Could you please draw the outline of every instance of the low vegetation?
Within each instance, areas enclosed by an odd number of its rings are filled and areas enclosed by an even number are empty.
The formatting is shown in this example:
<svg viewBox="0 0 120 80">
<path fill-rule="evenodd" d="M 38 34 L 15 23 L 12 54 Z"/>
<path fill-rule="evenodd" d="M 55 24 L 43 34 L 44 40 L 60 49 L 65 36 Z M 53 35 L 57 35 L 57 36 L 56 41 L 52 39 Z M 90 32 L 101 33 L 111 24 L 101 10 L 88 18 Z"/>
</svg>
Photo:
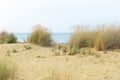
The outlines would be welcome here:
<svg viewBox="0 0 120 80">
<path fill-rule="evenodd" d="M 50 46 L 52 41 L 51 36 L 51 35 L 48 31 L 48 29 L 40 25 L 36 25 L 34 30 L 30 36 L 29 35 L 28 42 L 36 44 L 43 46 Z"/>
<path fill-rule="evenodd" d="M 57 44 L 59 45 L 52 48 L 52 52 L 53 52 L 55 56 L 68 55 L 74 55 L 79 54 L 80 55 L 87 56 L 91 55 L 96 56 L 97 55 L 97 51 L 90 47 L 83 48 L 73 47 L 72 47 L 68 44 Z M 106 53 L 106 51 L 103 52 Z"/>
<path fill-rule="evenodd" d="M 18 51 L 15 49 L 12 50 L 13 53 L 17 53 Z"/>
<path fill-rule="evenodd" d="M 87 26 L 87 27 L 82 26 L 78 25 L 77 26 L 74 32 L 71 37 L 70 42 L 69 42 L 72 47 L 82 48 L 85 47 L 89 47 L 89 46 L 93 47 L 95 45 L 95 41 L 97 34 L 97 32 L 92 29 L 89 29 L 91 28 Z"/>
<path fill-rule="evenodd" d="M 120 27 L 118 26 L 111 25 L 107 26 L 103 25 L 102 28 L 98 29 L 98 35 L 97 35 L 95 48 L 98 50 L 102 50 L 111 49 L 119 49 L 120 47 Z"/>
<path fill-rule="evenodd" d="M 24 45 L 25 50 L 31 50 L 32 48 L 32 47 L 28 45 Z"/>
<path fill-rule="evenodd" d="M 0 80 L 15 80 L 16 73 L 16 69 L 15 65 L 7 61 L 0 61 Z"/>
<path fill-rule="evenodd" d="M 72 77 L 73 77 L 72 73 L 68 70 L 67 70 L 63 72 L 62 73 L 59 69 L 56 69 L 52 70 L 48 77 L 43 78 L 43 80 L 73 80 Z"/>
<path fill-rule="evenodd" d="M 7 43 L 16 43 L 17 41 L 17 39 L 15 35 L 11 33 L 8 33 L 4 31 L 0 33 L 0 44 Z"/>
<path fill-rule="evenodd" d="M 95 50 L 102 51 L 110 49 L 119 49 L 120 47 L 120 42 L 119 44 L 120 40 L 120 26 L 112 25 L 100 25 L 98 29 L 91 29 L 87 27 L 80 26 L 78 25 L 75 31 L 72 35 L 69 43 L 71 43 L 69 44 L 73 47 L 81 48 L 86 47 L 92 47 L 97 49 Z"/>
</svg>

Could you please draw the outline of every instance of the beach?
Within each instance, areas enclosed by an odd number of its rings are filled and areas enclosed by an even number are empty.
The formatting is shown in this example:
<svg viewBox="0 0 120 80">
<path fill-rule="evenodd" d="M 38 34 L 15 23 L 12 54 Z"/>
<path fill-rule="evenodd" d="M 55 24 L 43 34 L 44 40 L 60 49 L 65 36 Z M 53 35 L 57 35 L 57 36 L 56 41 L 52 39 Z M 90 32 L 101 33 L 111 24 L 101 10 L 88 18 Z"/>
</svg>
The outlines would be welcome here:
<svg viewBox="0 0 120 80">
<path fill-rule="evenodd" d="M 56 56 L 52 51 L 52 47 L 40 47 L 40 46 L 28 43 L 16 43 L 12 44 L 1 44 L 0 47 L 0 59 L 7 59 L 13 62 L 14 62 L 17 67 L 17 75 L 15 79 L 16 80 L 47 80 L 47 78 L 51 75 L 52 71 L 57 70 L 61 76 L 67 76 L 63 74 L 66 72 L 70 74 L 71 80 L 119 80 L 120 76 L 120 56 L 119 52 L 113 51 L 108 51 L 107 54 L 103 54 L 103 52 L 101 51 L 97 53 L 100 53 L 101 57 L 97 58 L 96 57 L 91 55 L 87 56 L 82 56 L 78 54 L 76 55 L 68 56 L 64 55 Z M 27 46 L 25 45 L 33 47 L 30 49 L 25 49 L 24 46 Z M 17 51 L 13 53 L 13 49 Z"/>
</svg>

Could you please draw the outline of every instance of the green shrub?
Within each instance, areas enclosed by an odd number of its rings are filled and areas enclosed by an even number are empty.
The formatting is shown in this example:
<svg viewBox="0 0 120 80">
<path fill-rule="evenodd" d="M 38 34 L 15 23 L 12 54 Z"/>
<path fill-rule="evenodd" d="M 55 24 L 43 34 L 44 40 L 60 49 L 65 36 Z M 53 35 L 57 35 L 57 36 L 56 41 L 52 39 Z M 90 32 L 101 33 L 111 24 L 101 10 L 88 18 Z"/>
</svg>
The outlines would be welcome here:
<svg viewBox="0 0 120 80">
<path fill-rule="evenodd" d="M 15 65 L 11 64 L 7 61 L 0 61 L 0 80 L 15 80 L 16 70 Z"/>
<path fill-rule="evenodd" d="M 36 28 L 34 30 L 28 39 L 28 43 L 29 42 L 43 46 L 50 46 L 52 41 L 51 36 L 52 35 L 48 32 L 47 28 L 42 27 L 44 26 L 38 25 L 34 27 Z"/>
<path fill-rule="evenodd" d="M 17 39 L 14 34 L 9 34 L 5 36 L 5 41 L 8 43 L 16 43 L 17 41 Z"/>
<path fill-rule="evenodd" d="M 70 51 L 69 55 L 73 55 L 77 54 L 79 49 L 77 47 L 73 47 Z"/>
<path fill-rule="evenodd" d="M 32 47 L 28 45 L 24 45 L 24 48 L 27 50 L 31 50 L 32 48 Z"/>
<path fill-rule="evenodd" d="M 3 32 L 1 32 L 0 35 L 0 41 L 1 45 L 3 43 L 16 43 L 17 41 L 17 39 L 15 35 L 11 33 Z"/>
</svg>

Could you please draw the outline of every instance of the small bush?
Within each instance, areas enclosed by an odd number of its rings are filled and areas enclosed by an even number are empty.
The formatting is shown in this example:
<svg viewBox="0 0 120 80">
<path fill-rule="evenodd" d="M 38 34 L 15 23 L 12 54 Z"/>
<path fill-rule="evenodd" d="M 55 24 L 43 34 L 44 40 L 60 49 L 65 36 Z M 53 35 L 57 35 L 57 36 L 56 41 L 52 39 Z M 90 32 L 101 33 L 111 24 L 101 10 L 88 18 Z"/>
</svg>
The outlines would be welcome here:
<svg viewBox="0 0 120 80">
<path fill-rule="evenodd" d="M 32 47 L 28 45 L 24 45 L 24 48 L 27 50 L 31 50 L 32 48 Z"/>
<path fill-rule="evenodd" d="M 5 36 L 5 39 L 7 43 L 16 43 L 17 41 L 17 39 L 14 34 L 9 34 Z"/>
<path fill-rule="evenodd" d="M 7 61 L 0 61 L 0 80 L 15 80 L 16 70 L 15 65 L 11 64 Z"/>
<path fill-rule="evenodd" d="M 0 35 L 0 44 L 7 43 L 16 43 L 17 41 L 17 39 L 15 35 L 11 33 L 3 32 L 1 32 Z"/>
<path fill-rule="evenodd" d="M 95 56 L 96 58 L 100 58 L 102 56 L 100 54 L 96 53 Z"/>
<path fill-rule="evenodd" d="M 29 42 L 43 46 L 50 46 L 52 41 L 51 36 L 52 35 L 48 32 L 47 28 L 42 27 L 44 26 L 38 25 L 34 27 L 36 28 L 34 30 L 28 39 L 28 43 Z"/>
<path fill-rule="evenodd" d="M 73 47 L 70 52 L 69 55 L 74 55 L 78 53 L 78 48 L 77 47 Z"/>
<path fill-rule="evenodd" d="M 19 52 L 15 49 L 13 49 L 12 52 L 14 53 Z"/>
</svg>

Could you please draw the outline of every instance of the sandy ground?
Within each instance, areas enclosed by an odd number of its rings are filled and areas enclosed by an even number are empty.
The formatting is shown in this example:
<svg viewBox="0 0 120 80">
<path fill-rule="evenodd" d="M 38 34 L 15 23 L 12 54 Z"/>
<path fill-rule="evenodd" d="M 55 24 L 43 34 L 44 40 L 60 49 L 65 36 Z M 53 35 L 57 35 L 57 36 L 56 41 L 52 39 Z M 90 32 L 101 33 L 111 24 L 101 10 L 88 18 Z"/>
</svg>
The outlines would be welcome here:
<svg viewBox="0 0 120 80">
<path fill-rule="evenodd" d="M 51 71 L 56 70 L 54 69 L 59 69 L 59 70 L 61 73 L 61 75 L 64 74 L 65 71 L 67 71 L 71 74 L 72 78 L 72 80 L 119 80 L 120 78 L 120 53 L 116 52 L 110 52 L 106 54 L 102 54 L 102 51 L 101 53 L 101 57 L 99 58 L 95 58 L 95 56 L 82 56 L 82 57 L 79 55 L 71 56 L 65 57 L 67 56 L 55 56 L 52 52 L 51 48 L 40 47 L 40 46 L 35 45 L 27 43 L 19 43 L 15 44 L 4 44 L 0 45 L 0 59 L 5 58 L 5 59 L 9 59 L 13 61 L 14 61 L 17 66 L 17 75 L 16 80 L 41 80 L 49 75 L 50 75 Z M 24 45 L 28 45 L 32 47 L 32 49 L 30 50 L 25 50 Z M 12 52 L 13 48 L 14 49 L 18 51 L 15 53 Z M 39 59 L 38 57 L 39 55 Z"/>
</svg>

